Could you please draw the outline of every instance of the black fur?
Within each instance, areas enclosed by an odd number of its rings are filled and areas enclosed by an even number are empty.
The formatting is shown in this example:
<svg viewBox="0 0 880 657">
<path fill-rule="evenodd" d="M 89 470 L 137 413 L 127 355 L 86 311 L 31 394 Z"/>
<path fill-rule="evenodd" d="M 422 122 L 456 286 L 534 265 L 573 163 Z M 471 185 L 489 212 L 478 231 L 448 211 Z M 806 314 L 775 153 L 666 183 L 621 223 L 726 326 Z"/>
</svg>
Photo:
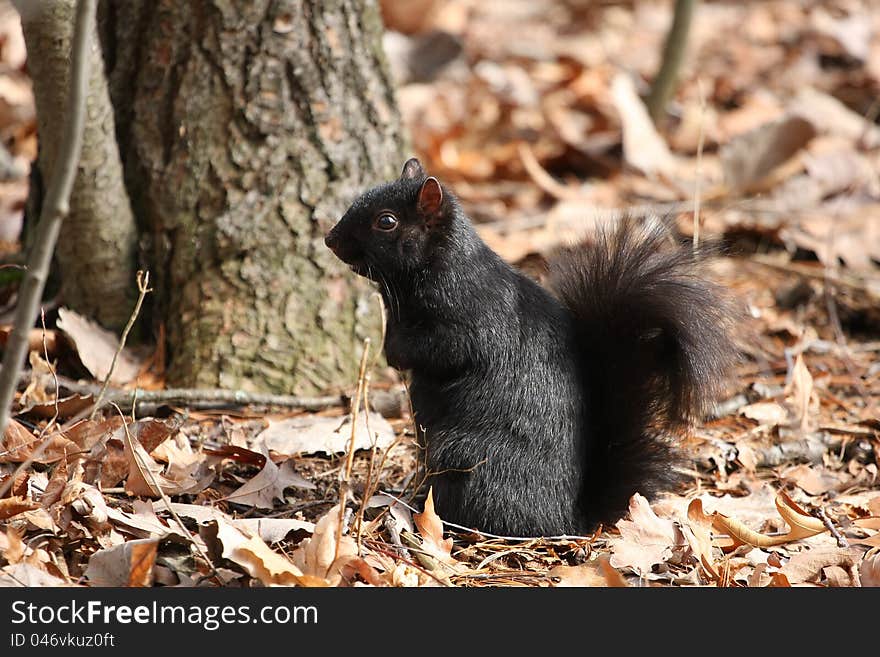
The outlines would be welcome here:
<svg viewBox="0 0 880 657">
<path fill-rule="evenodd" d="M 355 271 L 378 282 L 389 314 L 384 352 L 390 365 L 411 372 L 410 391 L 417 424 L 423 427 L 427 466 L 437 511 L 443 519 L 497 534 L 525 536 L 585 533 L 599 521 L 612 522 L 624 514 L 629 497 L 637 491 L 649 496 L 671 485 L 675 451 L 668 446 L 668 435 L 707 408 L 733 358 L 725 306 L 715 288 L 698 277 L 690 251 L 665 244 L 659 231 L 645 231 L 628 219 L 596 242 L 560 253 L 551 266 L 551 293 L 504 262 L 480 239 L 450 192 L 444 187 L 441 204 L 430 217 L 419 209 L 419 195 L 427 176 L 416 161 L 409 161 L 399 179 L 360 196 L 326 238 L 327 245 Z M 394 230 L 378 230 L 377 217 L 388 211 L 399 220 Z"/>
</svg>

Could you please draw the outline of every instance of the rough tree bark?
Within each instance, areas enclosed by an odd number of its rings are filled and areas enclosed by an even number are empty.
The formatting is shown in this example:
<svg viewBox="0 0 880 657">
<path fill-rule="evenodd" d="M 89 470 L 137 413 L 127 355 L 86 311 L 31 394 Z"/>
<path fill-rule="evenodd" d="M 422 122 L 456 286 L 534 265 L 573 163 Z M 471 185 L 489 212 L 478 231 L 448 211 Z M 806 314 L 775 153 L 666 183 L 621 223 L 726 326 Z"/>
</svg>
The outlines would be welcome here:
<svg viewBox="0 0 880 657">
<path fill-rule="evenodd" d="M 97 37 L 93 29 L 91 37 L 89 83 L 82 152 L 70 202 L 70 212 L 62 226 L 56 252 L 63 288 L 63 301 L 65 305 L 97 320 L 109 328 L 121 328 L 130 315 L 136 294 L 135 271 L 136 226 L 124 185 L 119 153 L 115 138 L 114 115 L 108 91 Z M 37 111 L 40 150 L 38 164 L 42 180 L 51 180 L 66 115 L 71 46 L 76 0 L 52 0 L 29 5 L 19 2 Z"/>
<path fill-rule="evenodd" d="M 403 138 L 381 42 L 382 27 L 376 0 L 286 0 L 242 2 L 227 0 L 104 0 L 101 28 L 128 188 L 137 214 L 150 230 L 160 316 L 165 318 L 170 352 L 169 383 L 308 394 L 353 382 L 360 342 L 377 310 L 368 301 L 368 291 L 323 246 L 323 235 L 361 188 L 396 174 L 402 160 Z"/>
</svg>

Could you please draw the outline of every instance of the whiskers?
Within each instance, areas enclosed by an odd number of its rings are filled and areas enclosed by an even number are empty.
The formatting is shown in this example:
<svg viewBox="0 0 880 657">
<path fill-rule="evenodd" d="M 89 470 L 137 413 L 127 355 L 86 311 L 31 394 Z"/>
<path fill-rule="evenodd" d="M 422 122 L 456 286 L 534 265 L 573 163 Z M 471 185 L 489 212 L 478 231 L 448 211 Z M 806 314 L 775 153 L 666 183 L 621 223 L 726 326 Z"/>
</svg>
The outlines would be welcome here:
<svg viewBox="0 0 880 657">
<path fill-rule="evenodd" d="M 370 279 L 378 282 L 380 286 L 380 291 L 383 297 L 385 304 L 393 319 L 400 319 L 400 310 L 399 295 L 392 282 L 380 269 L 367 262 L 367 274 Z"/>
</svg>

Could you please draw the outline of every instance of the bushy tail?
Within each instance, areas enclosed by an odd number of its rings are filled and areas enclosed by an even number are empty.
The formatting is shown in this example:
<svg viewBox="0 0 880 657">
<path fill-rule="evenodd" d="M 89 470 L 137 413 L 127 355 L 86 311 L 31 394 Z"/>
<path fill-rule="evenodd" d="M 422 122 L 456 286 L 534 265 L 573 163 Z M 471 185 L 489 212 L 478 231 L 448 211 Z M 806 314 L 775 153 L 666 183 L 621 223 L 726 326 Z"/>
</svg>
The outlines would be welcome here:
<svg viewBox="0 0 880 657">
<path fill-rule="evenodd" d="M 589 442 L 582 505 L 587 522 L 612 522 L 626 513 L 628 499 L 637 491 L 649 497 L 676 484 L 676 450 L 670 445 L 669 436 L 709 409 L 735 361 L 731 305 L 717 287 L 701 276 L 700 259 L 691 249 L 674 244 L 659 220 L 645 228 L 629 217 L 612 229 L 601 231 L 595 241 L 560 252 L 550 264 L 550 285 L 574 316 L 578 327 L 585 384 L 590 394 Z"/>
</svg>

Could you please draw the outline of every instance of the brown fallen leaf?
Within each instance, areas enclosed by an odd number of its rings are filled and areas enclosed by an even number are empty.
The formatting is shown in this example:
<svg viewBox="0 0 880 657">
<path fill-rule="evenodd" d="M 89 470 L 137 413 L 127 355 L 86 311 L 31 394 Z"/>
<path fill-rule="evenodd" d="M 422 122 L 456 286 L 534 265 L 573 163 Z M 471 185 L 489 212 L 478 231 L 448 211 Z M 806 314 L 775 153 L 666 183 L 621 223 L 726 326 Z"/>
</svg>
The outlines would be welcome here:
<svg viewBox="0 0 880 657">
<path fill-rule="evenodd" d="M 786 400 L 793 415 L 801 430 L 805 431 L 814 425 L 811 400 L 813 396 L 813 379 L 804 362 L 802 354 L 798 354 L 795 364 L 792 370 L 790 383 L 785 387 Z"/>
<path fill-rule="evenodd" d="M 11 418 L 7 426 L 2 448 L 0 448 L 0 463 L 19 463 L 30 459 L 44 441 L 48 441 L 41 454 L 34 460 L 38 463 L 47 464 L 56 462 L 80 451 L 76 444 L 59 434 L 53 434 L 39 438 L 33 434 L 17 421 Z"/>
<path fill-rule="evenodd" d="M 812 124 L 805 119 L 795 115 L 789 115 L 741 135 L 735 137 L 721 148 L 719 153 L 726 183 L 729 189 L 736 192 L 747 192 L 770 188 L 776 180 L 770 177 L 776 168 L 786 162 L 810 141 L 817 133 Z"/>
<path fill-rule="evenodd" d="M 273 508 L 275 499 L 284 501 L 283 491 L 291 486 L 303 489 L 312 490 L 316 488 L 315 484 L 307 480 L 297 473 L 291 460 L 285 461 L 280 467 L 275 465 L 271 459 L 266 459 L 263 469 L 252 479 L 223 499 L 232 502 L 265 509 Z"/>
<path fill-rule="evenodd" d="M 169 506 L 178 516 L 192 519 L 201 524 L 212 521 L 223 522 L 230 524 L 249 536 L 258 536 L 270 544 L 281 540 L 293 531 L 303 531 L 309 533 L 314 533 L 316 524 L 306 521 L 289 518 L 233 518 L 216 507 L 203 506 L 173 502 Z M 165 502 L 157 501 L 151 506 L 154 512 L 166 512 Z"/>
<path fill-rule="evenodd" d="M 340 508 L 338 503 L 317 521 L 312 537 L 304 540 L 293 553 L 292 557 L 294 562 L 304 574 L 323 579 L 331 585 L 337 585 L 341 579 L 341 570 L 346 561 L 357 556 L 357 546 L 353 538 L 349 535 L 340 536 L 341 529 L 339 523 Z"/>
<path fill-rule="evenodd" d="M 71 586 L 69 582 L 29 563 L 17 563 L 19 564 L 9 565 L 0 570 L 0 587 L 48 587 Z"/>
<path fill-rule="evenodd" d="M 299 454 L 321 453 L 331 455 L 346 452 L 351 438 L 351 418 L 312 416 L 314 415 L 293 417 L 278 421 L 270 421 L 269 426 L 258 435 L 254 442 L 254 449 L 266 453 L 270 451 L 285 456 L 293 456 Z M 395 432 L 387 420 L 375 411 L 368 414 L 361 414 L 355 433 L 355 450 L 371 449 L 374 445 L 379 449 L 385 449 L 395 441 Z M 369 432 L 367 428 L 367 419 L 369 423 Z"/>
<path fill-rule="evenodd" d="M 778 403 L 774 402 L 758 402 L 741 407 L 739 411 L 742 415 L 748 418 L 756 421 L 763 426 L 772 426 L 787 425 L 789 417 L 788 411 Z"/>
<path fill-rule="evenodd" d="M 441 562 L 452 565 L 458 563 L 451 554 L 454 543 L 452 538 L 443 539 L 443 525 L 442 521 L 435 511 L 432 493 L 432 489 L 429 489 L 422 513 L 413 514 L 413 519 L 423 540 L 422 549 Z"/>
<path fill-rule="evenodd" d="M 21 496 L 13 496 L 4 499 L 0 499 L 0 521 L 8 519 L 26 511 L 37 509 L 40 505 L 36 502 Z"/>
<path fill-rule="evenodd" d="M 770 536 L 758 533 L 739 521 L 719 513 L 705 514 L 700 499 L 693 499 L 688 508 L 688 518 L 699 518 L 702 523 L 708 520 L 716 531 L 725 532 L 729 536 L 716 538 L 715 543 L 726 550 L 744 544 L 760 547 L 769 547 L 783 544 L 822 533 L 828 530 L 822 521 L 809 515 L 784 493 L 780 491 L 777 496 L 775 502 L 778 512 L 790 527 L 789 532 L 779 536 Z"/>
<path fill-rule="evenodd" d="M 813 465 L 802 464 L 782 470 L 780 477 L 785 481 L 793 483 L 810 495 L 821 495 L 829 492 L 846 488 L 851 483 L 851 478 L 845 473 L 829 469 L 820 465 Z"/>
<path fill-rule="evenodd" d="M 62 459 L 55 467 L 41 498 L 41 503 L 44 508 L 48 508 L 60 500 L 68 481 L 68 469 L 66 460 Z"/>
<path fill-rule="evenodd" d="M 628 587 L 629 585 L 621 573 L 610 565 L 610 555 L 602 554 L 594 561 L 576 566 L 559 565 L 551 569 L 548 573 L 551 577 L 560 579 L 554 585 L 558 587 Z"/>
<path fill-rule="evenodd" d="M 611 95 L 622 125 L 623 147 L 624 158 L 628 164 L 646 174 L 667 173 L 672 172 L 677 164 L 666 143 L 657 131 L 648 113 L 643 101 L 639 97 L 632 78 L 624 73 L 619 73 L 613 79 L 611 85 Z"/>
<path fill-rule="evenodd" d="M 223 521 L 218 521 L 218 539 L 222 546 L 222 557 L 240 566 L 251 576 L 267 586 L 277 585 L 286 586 L 328 586 L 327 582 L 322 578 L 304 574 L 292 561 L 274 551 L 259 537 L 248 535 L 241 530 Z"/>
<path fill-rule="evenodd" d="M 152 571 L 158 548 L 158 539 L 141 539 L 139 540 L 130 540 L 110 548 L 99 550 L 90 556 L 85 575 L 92 587 L 143 587 L 152 585 Z"/>
<path fill-rule="evenodd" d="M 129 473 L 125 483 L 125 491 L 132 495 L 152 497 L 161 497 L 161 493 L 170 494 L 176 494 L 186 491 L 193 482 L 186 482 L 182 485 L 165 477 L 162 473 L 163 469 L 161 465 L 155 462 L 140 443 L 135 440 L 123 427 L 122 431 L 126 457 L 129 463 Z"/>
<path fill-rule="evenodd" d="M 859 568 L 860 581 L 863 587 L 880 587 L 880 549 L 871 549 L 865 556 Z"/>
<path fill-rule="evenodd" d="M 621 536 L 611 541 L 612 553 L 610 565 L 616 568 L 630 568 L 641 576 L 650 574 L 655 564 L 663 563 L 671 558 L 674 550 L 687 546 L 686 539 L 673 521 L 656 515 L 645 497 L 637 493 L 630 498 L 628 516 L 616 524 Z"/>
<path fill-rule="evenodd" d="M 850 548 L 829 547 L 804 550 L 793 555 L 781 570 L 791 584 L 796 584 L 817 581 L 821 578 L 823 569 L 833 566 L 843 568 L 849 575 L 849 586 L 854 586 L 858 584 L 854 579 L 855 567 L 861 555 L 862 550 Z"/>
<path fill-rule="evenodd" d="M 107 377 L 114 355 L 119 347 L 119 340 L 115 334 L 102 328 L 94 322 L 69 309 L 59 308 L 56 326 L 71 339 L 83 364 L 96 379 L 102 381 Z M 123 385 L 135 379 L 141 367 L 141 362 L 129 349 L 124 348 L 117 359 L 110 382 L 115 385 Z"/>
</svg>

